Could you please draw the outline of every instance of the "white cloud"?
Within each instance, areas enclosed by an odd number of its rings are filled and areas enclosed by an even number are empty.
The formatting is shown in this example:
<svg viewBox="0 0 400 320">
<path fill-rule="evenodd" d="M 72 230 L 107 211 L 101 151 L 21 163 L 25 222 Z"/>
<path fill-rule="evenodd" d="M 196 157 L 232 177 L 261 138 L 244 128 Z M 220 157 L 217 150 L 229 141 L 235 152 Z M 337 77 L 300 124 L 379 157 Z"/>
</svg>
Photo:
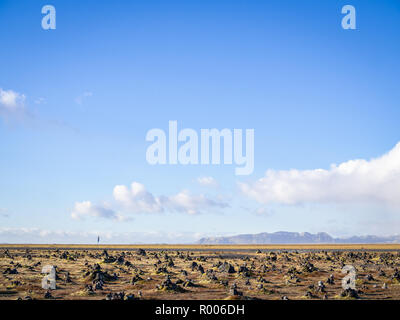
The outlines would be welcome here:
<svg viewBox="0 0 400 320">
<path fill-rule="evenodd" d="M 197 180 L 198 183 L 203 186 L 210 187 L 217 187 L 218 185 L 217 181 L 212 177 L 199 177 Z"/>
<path fill-rule="evenodd" d="M 114 186 L 113 193 L 114 200 L 112 204 L 94 205 L 90 201 L 76 202 L 74 208 L 71 213 L 71 217 L 75 219 L 80 219 L 86 217 L 97 217 L 117 220 L 118 221 L 126 221 L 130 219 L 116 212 L 122 211 L 128 214 L 133 213 L 150 213 L 177 212 L 191 214 L 199 214 L 211 210 L 226 208 L 229 205 L 223 201 L 210 199 L 204 195 L 192 195 L 189 191 L 185 190 L 171 196 L 154 196 L 151 192 L 147 191 L 144 185 L 138 182 L 133 182 L 130 187 L 123 185 Z"/>
<path fill-rule="evenodd" d="M 145 188 L 145 186 L 137 182 L 133 182 L 130 189 L 123 185 L 118 185 L 114 187 L 113 194 L 115 200 L 120 203 L 124 206 L 129 208 L 131 212 L 138 213 L 136 212 L 145 213 L 162 212 L 164 209 L 161 203 L 160 198 L 155 197 L 149 192 Z"/>
<path fill-rule="evenodd" d="M 220 208 L 220 209 L 228 207 L 228 204 L 221 201 L 217 200 L 210 199 L 203 195 L 191 195 L 189 191 L 185 190 L 175 195 L 169 197 L 165 197 L 162 201 L 167 210 L 171 211 L 182 212 L 190 214 L 198 214 L 211 209 L 216 208 Z"/>
<path fill-rule="evenodd" d="M 357 203 L 374 202 L 390 206 L 400 207 L 400 142 L 391 151 L 377 158 L 369 160 L 360 159 L 347 161 L 338 165 L 332 164 L 329 170 L 322 169 L 306 170 L 284 170 L 280 171 L 268 170 L 264 177 L 253 183 L 239 183 L 239 187 L 244 194 L 262 204 L 276 203 L 292 205 L 306 203 Z"/>
<path fill-rule="evenodd" d="M 80 219 L 86 217 L 97 217 L 116 220 L 118 221 L 122 221 L 126 220 L 126 217 L 122 216 L 106 206 L 93 205 L 90 201 L 84 201 L 82 202 L 76 202 L 73 210 L 70 216 L 74 219 Z"/>
<path fill-rule="evenodd" d="M 197 214 L 211 209 L 228 207 L 228 204 L 218 200 L 210 199 L 203 195 L 192 195 L 189 191 L 185 190 L 171 196 L 155 196 L 147 190 L 144 185 L 134 181 L 129 188 L 123 185 L 118 185 L 114 188 L 113 195 L 116 202 L 127 208 L 134 213 L 158 213 L 166 211 L 173 212 L 181 212 L 189 214 Z"/>
<path fill-rule="evenodd" d="M 12 90 L 4 90 L 0 87 L 0 109 L 2 109 L 9 112 L 13 112 L 21 110 L 24 108 L 25 96 L 24 94 L 21 94 Z"/>
<path fill-rule="evenodd" d="M 80 105 L 82 105 L 85 99 L 89 97 L 92 97 L 94 93 L 87 91 L 83 93 L 82 94 L 75 98 L 75 102 Z"/>
</svg>

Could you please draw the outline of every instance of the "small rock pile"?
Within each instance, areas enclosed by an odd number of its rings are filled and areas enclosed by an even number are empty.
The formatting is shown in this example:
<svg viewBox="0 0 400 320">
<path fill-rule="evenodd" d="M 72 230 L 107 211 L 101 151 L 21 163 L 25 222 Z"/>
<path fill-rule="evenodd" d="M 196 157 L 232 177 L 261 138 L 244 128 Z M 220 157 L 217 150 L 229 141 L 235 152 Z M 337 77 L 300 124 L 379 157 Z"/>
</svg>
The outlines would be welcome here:
<svg viewBox="0 0 400 320">
<path fill-rule="evenodd" d="M 350 288 L 343 290 L 340 295 L 341 297 L 346 298 L 355 298 L 355 299 L 359 298 L 358 291 L 354 289 Z"/>
<path fill-rule="evenodd" d="M 185 290 L 177 284 L 172 282 L 169 275 L 168 275 L 164 281 L 159 285 L 158 284 L 156 288 L 159 290 L 167 291 L 180 292 L 185 292 Z"/>
<path fill-rule="evenodd" d="M 235 273 L 235 269 L 230 263 L 226 262 L 222 263 L 218 268 L 219 273 L 220 272 L 227 273 Z"/>
</svg>

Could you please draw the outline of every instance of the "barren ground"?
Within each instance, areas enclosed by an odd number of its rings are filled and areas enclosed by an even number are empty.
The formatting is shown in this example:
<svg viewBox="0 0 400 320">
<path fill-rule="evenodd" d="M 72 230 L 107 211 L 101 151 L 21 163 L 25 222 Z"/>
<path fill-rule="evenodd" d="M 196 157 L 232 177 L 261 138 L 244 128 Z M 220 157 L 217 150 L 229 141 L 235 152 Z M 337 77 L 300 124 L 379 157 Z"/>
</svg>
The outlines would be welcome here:
<svg viewBox="0 0 400 320">
<path fill-rule="evenodd" d="M 340 296 L 343 291 L 341 281 L 344 276 L 342 269 L 344 265 L 352 265 L 357 269 L 356 287 L 358 291 L 358 299 L 400 299 L 400 274 L 397 270 L 400 265 L 400 247 L 395 245 L 330 245 L 240 246 L 143 246 L 145 251 L 139 251 L 139 246 L 82 246 L 66 245 L 62 246 L 42 245 L 0 245 L 0 299 L 45 299 L 46 290 L 41 288 L 42 274 L 42 267 L 46 265 L 55 265 L 57 272 L 57 289 L 50 291 L 49 299 L 115 299 L 122 296 L 115 293 L 124 293 L 124 299 L 268 299 L 336 299 L 349 299 L 349 296 Z M 328 278 L 333 275 L 333 283 L 329 283 Z M 318 284 L 319 280 L 323 282 L 323 290 Z"/>
</svg>

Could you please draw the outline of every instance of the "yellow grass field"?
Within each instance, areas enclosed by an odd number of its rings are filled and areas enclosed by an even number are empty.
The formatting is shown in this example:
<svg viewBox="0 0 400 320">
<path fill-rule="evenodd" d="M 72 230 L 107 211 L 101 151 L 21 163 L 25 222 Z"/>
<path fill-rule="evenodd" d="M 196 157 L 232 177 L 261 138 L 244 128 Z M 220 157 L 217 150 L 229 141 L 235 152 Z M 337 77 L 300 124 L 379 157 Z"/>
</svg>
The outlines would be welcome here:
<svg viewBox="0 0 400 320">
<path fill-rule="evenodd" d="M 267 300 L 287 299 L 291 300 L 350 299 L 372 300 L 381 299 L 400 300 L 400 244 L 372 244 L 266 245 L 147 245 L 141 244 L 131 245 L 47 244 L 2 244 L 0 248 L 0 300 L 32 299 L 81 300 L 119 300 L 123 299 L 166 300 L 212 300 L 237 299 L 252 300 L 256 299 Z M 54 266 L 56 273 L 56 289 L 48 291 L 42 288 L 43 266 Z M 356 291 L 344 291 L 342 281 L 346 275 L 342 269 L 350 265 L 355 271 L 354 279 Z"/>
</svg>

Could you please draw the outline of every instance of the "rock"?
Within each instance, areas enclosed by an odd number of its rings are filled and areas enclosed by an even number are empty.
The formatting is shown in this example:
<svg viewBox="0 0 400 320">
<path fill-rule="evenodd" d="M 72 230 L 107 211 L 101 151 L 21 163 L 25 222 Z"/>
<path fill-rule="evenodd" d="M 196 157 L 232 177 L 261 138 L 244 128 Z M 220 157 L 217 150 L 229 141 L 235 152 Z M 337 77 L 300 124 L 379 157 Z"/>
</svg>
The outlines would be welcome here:
<svg viewBox="0 0 400 320">
<path fill-rule="evenodd" d="M 11 268 L 8 267 L 3 273 L 4 274 L 18 274 L 18 272 L 16 268 L 11 269 Z"/>
<path fill-rule="evenodd" d="M 220 272 L 231 273 L 235 273 L 235 269 L 234 268 L 230 263 L 226 262 L 225 262 L 219 266 L 218 271 Z"/>
<path fill-rule="evenodd" d="M 146 256 L 146 254 L 145 250 L 141 249 L 138 249 L 136 253 L 138 254 L 136 255 L 142 256 Z"/>
<path fill-rule="evenodd" d="M 132 276 L 131 283 L 133 285 L 137 282 L 143 280 L 137 273 L 133 278 Z"/>
<path fill-rule="evenodd" d="M 257 281 L 261 283 L 267 283 L 268 281 L 262 277 L 259 277 Z"/>
<path fill-rule="evenodd" d="M 277 261 L 277 257 L 275 253 L 273 252 L 271 252 L 269 257 L 268 255 L 266 258 L 266 259 L 272 261 Z"/>
<path fill-rule="evenodd" d="M 124 264 L 126 267 L 133 267 L 133 264 L 129 261 L 125 261 Z"/>
<path fill-rule="evenodd" d="M 323 282 L 321 281 L 319 281 L 318 284 L 318 291 L 321 292 L 325 292 L 325 286 Z"/>
<path fill-rule="evenodd" d="M 244 266 L 240 266 L 238 270 L 238 273 L 241 274 L 245 275 L 250 276 L 250 271 L 247 267 L 246 265 L 242 265 Z"/>
<path fill-rule="evenodd" d="M 310 272 L 317 271 L 317 269 L 311 262 L 307 261 L 307 262 L 302 264 L 302 265 L 303 272 L 312 273 Z"/>
<path fill-rule="evenodd" d="M 158 269 L 157 267 L 156 273 L 158 274 L 165 273 L 169 273 L 166 267 L 159 267 Z"/>
<path fill-rule="evenodd" d="M 106 256 L 103 260 L 104 263 L 112 263 L 116 261 L 117 259 L 115 257 L 111 256 Z"/>
<path fill-rule="evenodd" d="M 71 283 L 72 282 L 72 278 L 71 280 L 69 272 L 66 272 L 64 276 L 64 281 L 67 283 Z"/>
<path fill-rule="evenodd" d="M 120 256 L 116 259 L 116 261 L 119 265 L 120 264 L 124 264 L 125 260 L 123 256 L 122 255 Z"/>
<path fill-rule="evenodd" d="M 128 294 L 125 296 L 125 300 L 136 300 L 134 294 Z"/>
<path fill-rule="evenodd" d="M 365 277 L 366 280 L 369 281 L 373 281 L 374 279 L 372 275 L 371 274 L 367 274 Z"/>
<path fill-rule="evenodd" d="M 51 294 L 51 293 L 48 289 L 44 295 L 44 298 L 47 299 L 52 299 L 53 297 Z"/>
<path fill-rule="evenodd" d="M 94 290 L 103 290 L 103 286 L 104 284 L 103 280 L 94 280 L 93 282 Z"/>
<path fill-rule="evenodd" d="M 190 265 L 191 270 L 193 271 L 197 269 L 198 265 L 194 260 Z"/>
<path fill-rule="evenodd" d="M 357 290 L 351 289 L 353 288 L 350 288 L 343 290 L 340 295 L 342 296 L 340 297 L 344 297 L 357 298 L 359 297 L 358 294 Z"/>
<path fill-rule="evenodd" d="M 87 293 L 92 294 L 94 293 L 92 285 L 88 284 L 84 287 L 84 288 L 83 290 Z"/>
<path fill-rule="evenodd" d="M 85 274 L 88 279 L 97 281 L 101 281 L 104 283 L 108 281 L 114 281 L 118 279 L 118 277 L 115 273 L 112 275 L 108 274 L 108 272 L 106 271 L 102 271 L 100 265 L 98 264 L 96 264 L 91 267 L 91 270 L 87 271 L 86 274 Z"/>
<path fill-rule="evenodd" d="M 242 296 L 243 294 L 243 293 L 238 291 L 237 288 L 237 286 L 235 282 L 231 287 L 229 293 L 232 296 Z"/>
<path fill-rule="evenodd" d="M 395 268 L 394 273 L 391 278 L 392 280 L 396 280 L 400 282 L 400 272 L 396 269 Z"/>
<path fill-rule="evenodd" d="M 218 279 L 215 274 L 213 270 L 212 269 L 208 269 L 210 270 L 207 270 L 206 275 L 207 278 L 212 281 L 218 281 Z"/>
<path fill-rule="evenodd" d="M 204 268 L 201 266 L 203 265 L 199 265 L 197 269 L 198 269 L 198 270 L 202 275 L 204 272 Z"/>
<path fill-rule="evenodd" d="M 159 285 L 157 287 L 158 290 L 162 290 L 178 292 L 185 292 L 185 290 L 181 287 L 175 283 L 172 282 L 169 276 L 167 276 L 165 280 Z"/>
<path fill-rule="evenodd" d="M 268 267 L 266 265 L 262 265 L 260 269 L 260 270 L 262 273 L 266 273 L 268 271 Z"/>
<path fill-rule="evenodd" d="M 13 259 L 13 258 L 9 252 L 9 251 L 7 248 L 4 252 L 4 255 L 8 258 Z"/>
<path fill-rule="evenodd" d="M 229 282 L 226 280 L 222 280 L 221 279 L 220 284 L 226 287 L 227 285 L 228 287 Z"/>
<path fill-rule="evenodd" d="M 111 300 L 124 300 L 125 294 L 124 292 L 117 292 L 115 293 L 108 293 L 106 296 L 106 300 L 110 301 Z"/>
<path fill-rule="evenodd" d="M 186 279 L 183 283 L 183 287 L 197 287 L 197 285 L 193 283 L 190 279 Z"/>
</svg>

